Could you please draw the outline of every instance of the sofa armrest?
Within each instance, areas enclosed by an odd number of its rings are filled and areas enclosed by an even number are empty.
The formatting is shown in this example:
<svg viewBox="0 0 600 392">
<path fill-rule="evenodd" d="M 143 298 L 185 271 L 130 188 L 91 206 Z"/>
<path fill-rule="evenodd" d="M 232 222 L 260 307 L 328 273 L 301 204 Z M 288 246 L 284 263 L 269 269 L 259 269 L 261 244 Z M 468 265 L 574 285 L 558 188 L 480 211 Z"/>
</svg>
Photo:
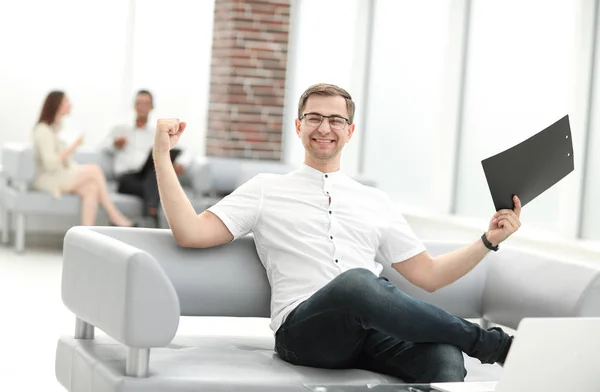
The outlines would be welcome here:
<svg viewBox="0 0 600 392">
<path fill-rule="evenodd" d="M 62 281 L 61 291 L 63 303 L 80 319 L 102 330 L 116 340 L 131 348 L 146 348 L 166 346 L 175 335 L 179 323 L 180 309 L 177 295 L 169 279 L 154 258 L 145 252 L 115 239 L 84 227 L 74 227 L 68 231 L 64 239 Z"/>
<path fill-rule="evenodd" d="M 600 317 L 600 262 L 596 266 L 592 263 L 586 264 L 563 260 L 547 255 L 538 254 L 508 247 L 504 247 L 497 253 L 490 256 L 490 266 L 485 287 L 483 302 L 484 317 L 492 322 L 514 328 L 516 328 L 523 317 Z"/>
<path fill-rule="evenodd" d="M 387 278 L 405 293 L 413 297 L 438 306 L 451 313 L 463 318 L 481 318 L 483 314 L 483 293 L 486 280 L 488 265 L 487 260 L 484 260 L 466 275 L 453 283 L 434 292 L 430 293 L 410 283 L 400 274 L 390 266 L 384 266 L 383 276 Z M 466 245 L 466 243 L 456 242 L 434 241 L 423 241 L 424 245 L 429 253 L 434 256 L 446 253 Z"/>
<path fill-rule="evenodd" d="M 109 237 L 115 241 L 141 251 L 156 260 L 174 287 L 179 300 L 179 311 L 182 316 L 220 316 L 243 317 L 270 317 L 270 288 L 265 270 L 258 256 L 253 237 L 247 236 L 221 246 L 203 249 L 183 248 L 176 243 L 171 230 L 161 229 L 106 227 L 77 228 L 77 230 L 90 230 L 100 235 Z"/>
<path fill-rule="evenodd" d="M 26 187 L 26 185 L 34 179 L 35 173 L 35 164 L 33 152 L 30 145 L 19 143 L 5 143 L 2 148 L 2 160 L 3 172 L 6 178 L 18 188 Z"/>
</svg>

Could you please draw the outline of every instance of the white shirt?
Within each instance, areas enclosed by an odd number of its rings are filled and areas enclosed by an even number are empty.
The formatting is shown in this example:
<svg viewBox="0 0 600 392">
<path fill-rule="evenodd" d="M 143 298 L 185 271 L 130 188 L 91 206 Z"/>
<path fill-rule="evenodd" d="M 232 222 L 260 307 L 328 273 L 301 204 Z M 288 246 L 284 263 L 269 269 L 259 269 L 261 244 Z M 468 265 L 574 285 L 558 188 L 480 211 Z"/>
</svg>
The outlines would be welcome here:
<svg viewBox="0 0 600 392">
<path fill-rule="evenodd" d="M 114 165 L 113 169 L 116 176 L 127 173 L 140 171 L 151 153 L 154 141 L 155 129 L 147 125 L 141 128 L 129 125 L 121 125 L 114 127 L 107 137 L 103 145 L 103 149 L 114 155 Z M 123 149 L 119 150 L 114 147 L 114 139 L 117 137 L 126 137 L 127 141 Z"/>
<path fill-rule="evenodd" d="M 299 170 L 285 175 L 261 174 L 248 181 L 209 209 L 222 220 L 236 239 L 253 232 L 258 254 L 266 270 L 271 287 L 271 329 L 276 332 L 289 313 L 302 302 L 343 272 L 353 268 L 366 268 L 378 276 L 384 267 L 374 259 L 386 263 L 401 262 L 425 251 L 425 247 L 412 231 L 389 197 L 378 189 L 362 185 L 341 172 L 323 173 L 304 164 Z"/>
</svg>

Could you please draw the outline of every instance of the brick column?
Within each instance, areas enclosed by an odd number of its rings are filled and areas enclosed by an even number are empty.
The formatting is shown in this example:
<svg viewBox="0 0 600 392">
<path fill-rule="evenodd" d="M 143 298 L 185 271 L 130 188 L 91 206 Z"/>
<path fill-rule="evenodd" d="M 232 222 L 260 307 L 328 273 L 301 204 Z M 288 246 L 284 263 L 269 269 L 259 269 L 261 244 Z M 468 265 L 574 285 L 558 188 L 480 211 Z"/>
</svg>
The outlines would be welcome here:
<svg viewBox="0 0 600 392">
<path fill-rule="evenodd" d="M 206 155 L 214 156 L 272 160 L 282 160 L 282 122 L 284 110 L 284 98 L 290 7 L 289 1 L 281 0 L 215 0 L 210 96 L 206 142 Z"/>
</svg>

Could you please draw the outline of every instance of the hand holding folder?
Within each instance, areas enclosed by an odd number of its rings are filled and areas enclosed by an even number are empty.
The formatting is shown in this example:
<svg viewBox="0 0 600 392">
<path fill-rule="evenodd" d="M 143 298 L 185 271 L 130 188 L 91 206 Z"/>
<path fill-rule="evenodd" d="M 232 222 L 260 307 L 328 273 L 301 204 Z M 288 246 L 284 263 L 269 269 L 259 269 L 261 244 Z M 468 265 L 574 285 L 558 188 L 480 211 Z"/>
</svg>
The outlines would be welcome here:
<svg viewBox="0 0 600 392">
<path fill-rule="evenodd" d="M 513 195 L 518 195 L 522 207 L 544 192 L 574 170 L 573 149 L 569 119 L 568 114 L 542 131 L 521 143 L 507 150 L 482 161 L 483 168 L 496 210 L 513 209 Z"/>
</svg>

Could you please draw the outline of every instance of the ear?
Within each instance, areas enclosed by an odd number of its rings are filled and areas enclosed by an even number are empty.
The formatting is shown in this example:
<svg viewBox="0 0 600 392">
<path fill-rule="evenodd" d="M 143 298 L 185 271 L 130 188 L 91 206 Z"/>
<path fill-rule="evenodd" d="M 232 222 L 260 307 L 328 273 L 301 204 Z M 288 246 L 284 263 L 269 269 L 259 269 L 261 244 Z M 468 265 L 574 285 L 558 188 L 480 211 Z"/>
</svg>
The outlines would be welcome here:
<svg viewBox="0 0 600 392">
<path fill-rule="evenodd" d="M 297 119 L 295 119 L 295 124 L 296 132 L 298 137 L 301 137 L 301 120 Z"/>
<path fill-rule="evenodd" d="M 350 141 L 353 135 L 355 128 L 355 124 L 353 123 L 348 126 L 348 133 L 346 143 Z"/>
</svg>

